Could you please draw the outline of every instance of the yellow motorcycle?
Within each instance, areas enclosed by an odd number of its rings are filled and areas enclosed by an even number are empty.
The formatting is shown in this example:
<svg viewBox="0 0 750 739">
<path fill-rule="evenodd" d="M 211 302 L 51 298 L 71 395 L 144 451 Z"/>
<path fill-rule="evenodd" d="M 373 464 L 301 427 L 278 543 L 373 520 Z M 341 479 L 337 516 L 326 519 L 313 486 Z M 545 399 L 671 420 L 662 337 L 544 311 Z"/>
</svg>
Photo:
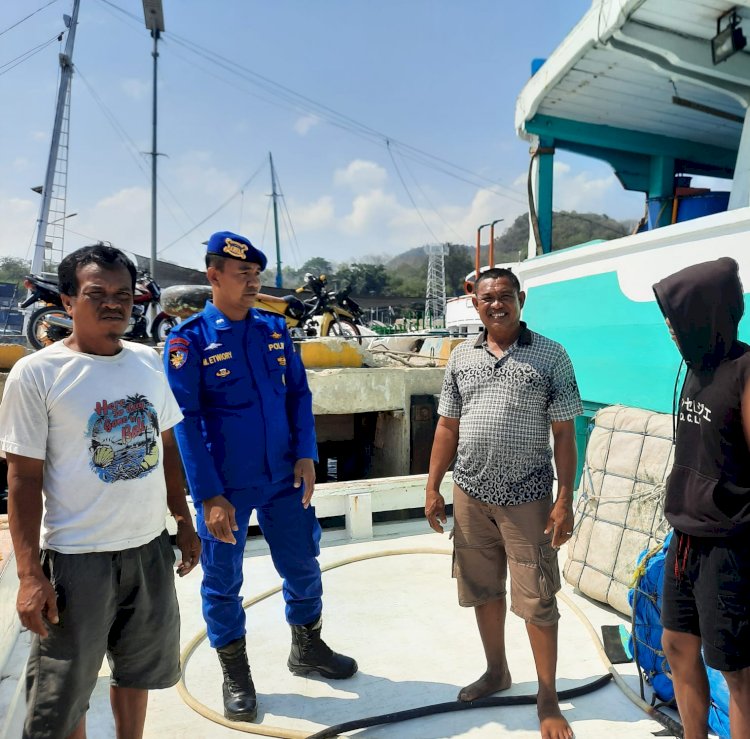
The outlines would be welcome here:
<svg viewBox="0 0 750 739">
<path fill-rule="evenodd" d="M 256 300 L 255 308 L 283 315 L 293 339 L 319 336 L 336 336 L 355 339 L 361 343 L 360 329 L 362 312 L 359 306 L 350 296 L 351 286 L 338 291 L 328 290 L 326 275 L 314 276 L 309 273 L 305 275 L 305 284 L 295 290 L 295 294 L 280 297 L 259 293 Z M 160 297 L 165 313 L 184 319 L 202 309 L 206 300 L 211 298 L 211 288 L 207 286 L 174 286 L 165 289 Z M 297 294 L 312 292 L 312 298 L 300 299 Z"/>
<path fill-rule="evenodd" d="M 309 273 L 305 277 L 306 284 L 296 289 L 297 294 L 310 290 L 314 296 L 303 301 L 294 295 L 279 297 L 259 293 L 255 307 L 284 315 L 292 338 L 302 338 L 308 336 L 337 336 L 360 339 L 361 333 L 359 328 L 362 312 L 359 306 L 350 296 L 351 286 L 337 292 L 328 289 L 326 275 L 316 277 Z"/>
</svg>

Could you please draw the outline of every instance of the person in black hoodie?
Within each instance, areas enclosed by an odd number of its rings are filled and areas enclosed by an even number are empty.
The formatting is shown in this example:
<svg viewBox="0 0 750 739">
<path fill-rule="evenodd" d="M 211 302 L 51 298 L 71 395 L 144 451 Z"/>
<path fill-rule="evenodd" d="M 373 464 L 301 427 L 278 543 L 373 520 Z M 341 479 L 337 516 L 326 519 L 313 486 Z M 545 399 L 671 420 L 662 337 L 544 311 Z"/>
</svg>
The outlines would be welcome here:
<svg viewBox="0 0 750 739">
<path fill-rule="evenodd" d="M 728 257 L 686 268 L 654 284 L 655 296 L 688 370 L 676 410 L 675 459 L 666 487 L 665 516 L 675 529 L 664 567 L 662 616 L 662 644 L 671 668 L 677 702 L 687 739 L 706 739 L 709 704 L 709 687 L 704 663 L 722 672 L 729 687 L 731 737 L 750 737 L 750 482 L 750 346 L 738 340 L 738 325 L 744 311 L 744 298 L 736 261 Z"/>
</svg>

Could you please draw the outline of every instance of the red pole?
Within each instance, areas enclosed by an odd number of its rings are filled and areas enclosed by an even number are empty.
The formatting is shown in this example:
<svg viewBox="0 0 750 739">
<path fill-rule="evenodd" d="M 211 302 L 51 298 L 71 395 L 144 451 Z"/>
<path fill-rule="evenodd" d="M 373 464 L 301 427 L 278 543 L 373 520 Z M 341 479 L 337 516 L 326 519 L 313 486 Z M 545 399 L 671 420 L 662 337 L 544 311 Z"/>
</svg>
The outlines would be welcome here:
<svg viewBox="0 0 750 739">
<path fill-rule="evenodd" d="M 480 271 L 480 257 L 481 243 L 480 238 L 481 230 L 483 226 L 480 226 L 477 230 L 476 246 L 475 261 L 475 282 L 479 275 Z"/>
</svg>

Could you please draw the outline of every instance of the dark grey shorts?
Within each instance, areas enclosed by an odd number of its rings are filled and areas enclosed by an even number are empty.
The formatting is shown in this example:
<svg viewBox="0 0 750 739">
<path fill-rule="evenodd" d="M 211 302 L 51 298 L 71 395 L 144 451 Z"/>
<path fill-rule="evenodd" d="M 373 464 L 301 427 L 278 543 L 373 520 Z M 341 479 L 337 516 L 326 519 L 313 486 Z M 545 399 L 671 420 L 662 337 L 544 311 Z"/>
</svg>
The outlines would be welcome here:
<svg viewBox="0 0 750 739">
<path fill-rule="evenodd" d="M 42 555 L 43 568 L 56 592 L 60 619 L 58 625 L 47 624 L 49 635 L 45 638 L 33 637 L 27 669 L 27 715 L 23 737 L 30 739 L 49 739 L 65 737 L 73 731 L 87 710 L 105 654 L 111 669 L 111 685 L 144 689 L 166 688 L 175 685 L 180 676 L 179 653 L 179 614 L 174 581 L 174 553 L 166 531 L 144 546 L 116 552 L 68 554 L 45 550 Z"/>
</svg>

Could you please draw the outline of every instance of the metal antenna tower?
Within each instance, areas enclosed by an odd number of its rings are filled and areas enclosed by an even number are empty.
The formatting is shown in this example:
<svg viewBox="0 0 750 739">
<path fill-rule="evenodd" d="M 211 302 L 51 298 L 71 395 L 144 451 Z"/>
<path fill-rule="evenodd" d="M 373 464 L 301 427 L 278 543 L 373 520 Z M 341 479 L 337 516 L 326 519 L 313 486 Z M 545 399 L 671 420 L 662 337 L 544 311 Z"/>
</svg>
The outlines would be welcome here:
<svg viewBox="0 0 750 739">
<path fill-rule="evenodd" d="M 432 244 L 425 246 L 425 251 L 428 255 L 427 281 L 425 309 L 425 325 L 432 326 L 436 324 L 441 324 L 444 320 L 446 299 L 444 258 L 449 252 L 448 244 Z"/>
<path fill-rule="evenodd" d="M 56 269 L 63 257 L 66 218 L 67 186 L 69 143 L 69 126 L 71 91 L 72 86 L 69 79 L 63 108 L 56 166 L 54 173 L 52 189 L 50 196 L 44 260 L 42 271 L 56 273 Z"/>
<path fill-rule="evenodd" d="M 63 255 L 66 208 L 71 84 L 73 69 L 72 57 L 79 6 L 79 0 L 75 0 L 71 16 L 64 15 L 65 24 L 68 29 L 65 51 L 59 55 L 60 76 L 52 138 L 44 184 L 41 189 L 42 199 L 38 221 L 36 243 L 31 268 L 32 273 L 38 274 L 43 271 L 55 271 L 56 264 L 61 260 Z"/>
</svg>

